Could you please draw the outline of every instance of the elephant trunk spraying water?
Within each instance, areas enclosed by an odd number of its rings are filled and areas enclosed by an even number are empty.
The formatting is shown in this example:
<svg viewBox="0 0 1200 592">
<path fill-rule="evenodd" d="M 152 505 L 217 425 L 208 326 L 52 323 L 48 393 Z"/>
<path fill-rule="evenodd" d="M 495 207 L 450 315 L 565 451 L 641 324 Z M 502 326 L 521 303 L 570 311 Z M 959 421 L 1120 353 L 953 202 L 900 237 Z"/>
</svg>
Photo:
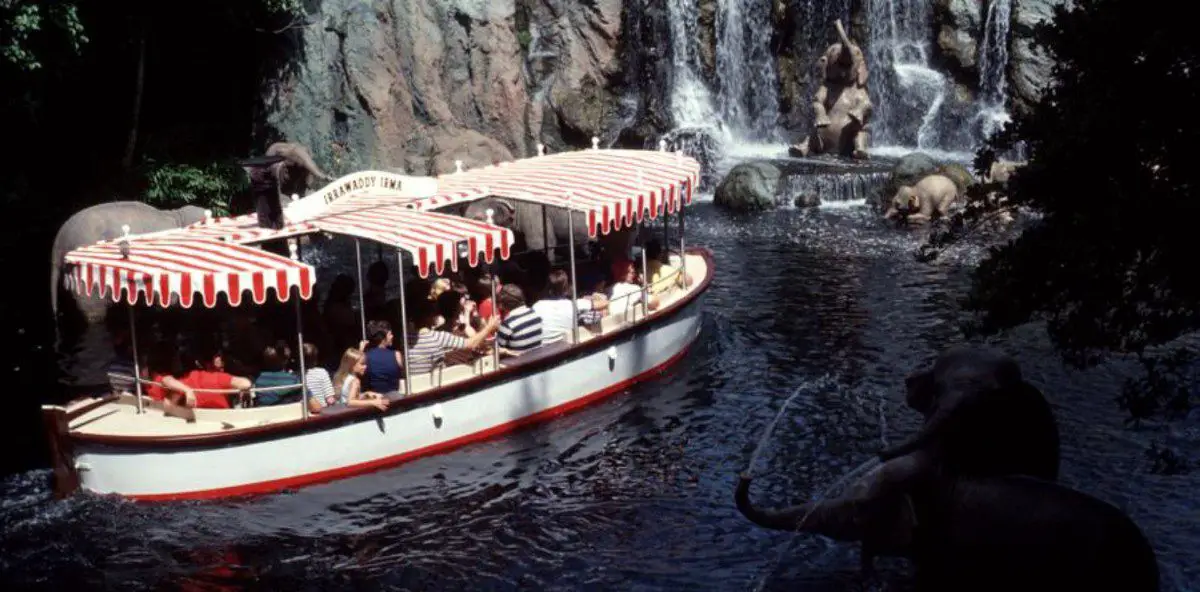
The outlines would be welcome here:
<svg viewBox="0 0 1200 592">
<path fill-rule="evenodd" d="M 912 374 L 906 379 L 906 403 L 925 417 L 923 428 L 911 439 L 878 455 L 881 466 L 863 465 L 871 470 L 839 497 L 780 509 L 756 508 L 749 499 L 750 477 L 741 474 L 734 498 L 739 510 L 754 523 L 773 529 L 810 532 L 845 541 L 862 541 L 864 568 L 869 569 L 874 554 L 895 554 L 912 558 L 925 582 L 936 587 L 950 585 L 968 589 L 1008 589 L 1013 586 L 1042 588 L 1050 581 L 1075 587 L 1084 582 L 1123 584 L 1127 590 L 1155 590 L 1159 579 L 1153 552 L 1135 525 L 1115 507 L 1052 482 L 1058 475 L 1059 435 L 1051 409 L 1038 389 L 1024 380 L 1016 361 L 1001 352 L 987 348 L 961 347 L 945 351 L 931 367 Z"/>
</svg>

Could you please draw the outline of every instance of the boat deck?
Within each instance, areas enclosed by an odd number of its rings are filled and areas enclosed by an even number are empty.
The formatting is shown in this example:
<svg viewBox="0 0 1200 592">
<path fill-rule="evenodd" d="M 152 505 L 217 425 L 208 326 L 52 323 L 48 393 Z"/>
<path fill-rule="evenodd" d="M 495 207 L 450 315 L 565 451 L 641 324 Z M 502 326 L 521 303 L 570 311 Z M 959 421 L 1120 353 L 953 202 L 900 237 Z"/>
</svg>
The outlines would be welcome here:
<svg viewBox="0 0 1200 592">
<path fill-rule="evenodd" d="M 303 417 L 301 403 L 237 409 L 194 409 L 195 421 L 190 422 L 180 417 L 164 415 L 162 403 L 143 398 L 145 413 L 137 413 L 135 395 L 124 394 L 105 402 L 103 398 L 89 398 L 73 402 L 66 410 L 69 433 L 76 434 L 133 437 L 156 437 L 187 436 L 258 428 L 265 425 L 301 421 Z M 472 363 L 441 367 L 426 374 L 413 376 L 413 396 L 475 378 L 494 370 L 492 355 L 484 355 Z M 692 282 L 685 288 L 674 286 L 659 295 L 659 309 L 649 312 L 650 320 L 700 288 L 710 271 L 706 257 L 690 252 L 686 258 L 687 273 Z M 580 344 L 643 321 L 646 317 L 642 307 L 638 305 L 628 312 L 609 315 L 602 320 L 598 332 L 581 327 L 579 331 Z M 523 364 L 573 347 L 565 341 L 546 345 L 522 356 L 501 361 L 500 368 Z M 322 416 L 351 412 L 358 413 L 358 409 L 323 410 Z M 400 391 L 388 396 L 395 402 L 404 398 L 402 385 Z M 678 266 L 678 255 L 672 255 L 670 264 Z"/>
</svg>

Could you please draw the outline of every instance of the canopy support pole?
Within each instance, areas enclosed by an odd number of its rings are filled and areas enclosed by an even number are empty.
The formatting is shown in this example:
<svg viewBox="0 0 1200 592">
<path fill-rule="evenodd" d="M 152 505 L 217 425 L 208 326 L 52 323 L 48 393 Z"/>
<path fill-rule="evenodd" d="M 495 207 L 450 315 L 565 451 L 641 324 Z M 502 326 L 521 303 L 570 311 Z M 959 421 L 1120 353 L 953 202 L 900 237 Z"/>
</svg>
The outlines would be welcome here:
<svg viewBox="0 0 1200 592">
<path fill-rule="evenodd" d="M 497 298 L 496 286 L 498 281 L 495 259 L 489 266 L 489 271 L 491 275 L 491 280 L 490 284 L 491 290 L 492 315 L 499 319 L 500 311 Z M 498 332 L 493 337 L 492 358 L 493 356 L 493 370 L 499 370 L 499 347 Z M 494 210 L 490 208 L 486 210 L 487 223 L 494 226 Z"/>
<path fill-rule="evenodd" d="M 405 397 L 411 396 L 412 392 L 411 377 L 411 362 L 409 354 L 407 331 L 408 327 L 407 321 L 406 304 L 406 288 L 404 276 L 403 250 L 397 250 L 398 276 L 400 287 L 400 296 L 401 330 L 403 361 L 405 381 L 405 386 L 404 391 Z"/>
<path fill-rule="evenodd" d="M 356 253 L 356 266 L 358 283 L 357 290 L 359 298 L 360 310 L 360 317 L 362 340 L 367 340 L 366 330 L 365 307 L 365 298 L 364 294 L 365 288 L 363 284 L 361 246 L 361 239 L 355 239 Z"/>
<path fill-rule="evenodd" d="M 142 389 L 140 367 L 137 342 L 137 336 L 135 318 L 135 305 L 130 305 L 129 310 L 130 334 L 132 350 L 134 374 L 134 379 L 136 402 L 137 414 L 144 414 L 144 406 L 142 398 Z"/>
<path fill-rule="evenodd" d="M 567 207 L 569 243 L 568 248 L 570 269 L 571 287 L 572 323 L 572 335 L 573 343 L 579 343 L 579 317 L 577 300 L 578 296 L 576 270 L 575 240 L 573 220 L 573 211 L 571 208 L 571 193 L 567 194 Z"/>
<path fill-rule="evenodd" d="M 645 245 L 642 245 L 641 252 L 642 298 L 643 318 L 649 315 L 649 283 L 650 279 L 648 275 L 647 255 Z"/>
<path fill-rule="evenodd" d="M 686 285 L 687 276 L 686 269 L 685 221 L 684 214 L 684 199 L 681 191 L 679 198 L 678 213 L 679 230 L 680 252 L 680 272 Z"/>
<path fill-rule="evenodd" d="M 548 220 L 547 207 L 544 203 L 541 207 L 542 219 L 543 245 L 543 250 L 548 260 L 550 256 L 550 249 L 548 237 Z"/>
<path fill-rule="evenodd" d="M 297 341 L 297 357 L 299 361 L 301 395 L 302 419 L 306 420 L 310 417 L 309 404 L 309 393 L 307 388 L 302 321 L 302 307 L 299 287 L 297 288 L 295 298 Z M 288 239 L 291 260 L 299 260 L 297 239 Z"/>
</svg>

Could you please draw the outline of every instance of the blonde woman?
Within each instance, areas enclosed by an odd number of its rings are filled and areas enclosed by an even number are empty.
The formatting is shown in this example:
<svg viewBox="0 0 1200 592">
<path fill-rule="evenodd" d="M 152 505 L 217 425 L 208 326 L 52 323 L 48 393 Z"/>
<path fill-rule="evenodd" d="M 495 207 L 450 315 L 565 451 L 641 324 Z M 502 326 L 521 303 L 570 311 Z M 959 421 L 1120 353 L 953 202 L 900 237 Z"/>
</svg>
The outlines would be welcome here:
<svg viewBox="0 0 1200 592">
<path fill-rule="evenodd" d="M 374 407 L 384 412 L 388 407 L 388 400 L 377 393 L 362 390 L 362 376 L 366 370 L 366 356 L 360 349 L 350 348 L 343 353 L 340 365 L 333 379 L 333 386 L 340 405 L 345 405 L 351 407 Z"/>
</svg>

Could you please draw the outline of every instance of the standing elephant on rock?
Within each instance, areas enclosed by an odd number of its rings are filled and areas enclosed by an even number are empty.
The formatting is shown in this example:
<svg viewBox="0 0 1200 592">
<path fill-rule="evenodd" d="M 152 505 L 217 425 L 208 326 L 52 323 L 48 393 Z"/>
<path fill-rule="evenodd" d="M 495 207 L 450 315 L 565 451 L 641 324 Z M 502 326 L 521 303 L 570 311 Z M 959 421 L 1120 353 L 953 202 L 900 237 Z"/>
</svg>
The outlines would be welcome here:
<svg viewBox="0 0 1200 592">
<path fill-rule="evenodd" d="M 868 72 L 865 56 L 861 48 L 850 40 L 839 19 L 835 24 L 840 41 L 829 46 L 817 63 L 817 68 L 824 80 L 813 97 L 814 129 L 805 140 L 788 148 L 791 154 L 802 157 L 812 154 L 832 153 L 862 159 L 867 158 L 868 132 L 868 122 L 873 109 L 866 85 Z"/>
<path fill-rule="evenodd" d="M 118 201 L 95 205 L 75 213 L 58 230 L 52 247 L 51 264 L 51 302 L 56 324 L 59 318 L 58 301 L 59 290 L 62 285 L 61 272 L 64 255 L 74 249 L 104 240 L 111 240 L 123 236 L 122 225 L 128 225 L 133 235 L 160 231 L 183 227 L 205 219 L 205 210 L 195 206 L 186 206 L 173 210 L 161 210 L 142 202 L 130 201 Z M 86 323 L 97 323 L 104 319 L 109 301 L 94 296 L 78 295 L 74 299 Z"/>
<path fill-rule="evenodd" d="M 255 206 L 260 226 L 277 229 L 282 228 L 285 224 L 283 213 L 284 204 L 288 203 L 291 195 L 305 196 L 312 178 L 327 181 L 334 180 L 316 165 L 308 149 L 298 143 L 276 142 L 267 147 L 265 159 L 253 159 L 242 162 L 250 179 L 251 193 L 255 201 Z"/>
<path fill-rule="evenodd" d="M 884 214 L 884 218 L 890 220 L 905 221 L 909 223 L 924 223 L 933 219 L 946 216 L 950 208 L 959 197 L 959 188 L 953 179 L 942 174 L 932 174 L 923 178 L 913 186 L 901 186 L 892 198 L 890 207 Z"/>
</svg>

